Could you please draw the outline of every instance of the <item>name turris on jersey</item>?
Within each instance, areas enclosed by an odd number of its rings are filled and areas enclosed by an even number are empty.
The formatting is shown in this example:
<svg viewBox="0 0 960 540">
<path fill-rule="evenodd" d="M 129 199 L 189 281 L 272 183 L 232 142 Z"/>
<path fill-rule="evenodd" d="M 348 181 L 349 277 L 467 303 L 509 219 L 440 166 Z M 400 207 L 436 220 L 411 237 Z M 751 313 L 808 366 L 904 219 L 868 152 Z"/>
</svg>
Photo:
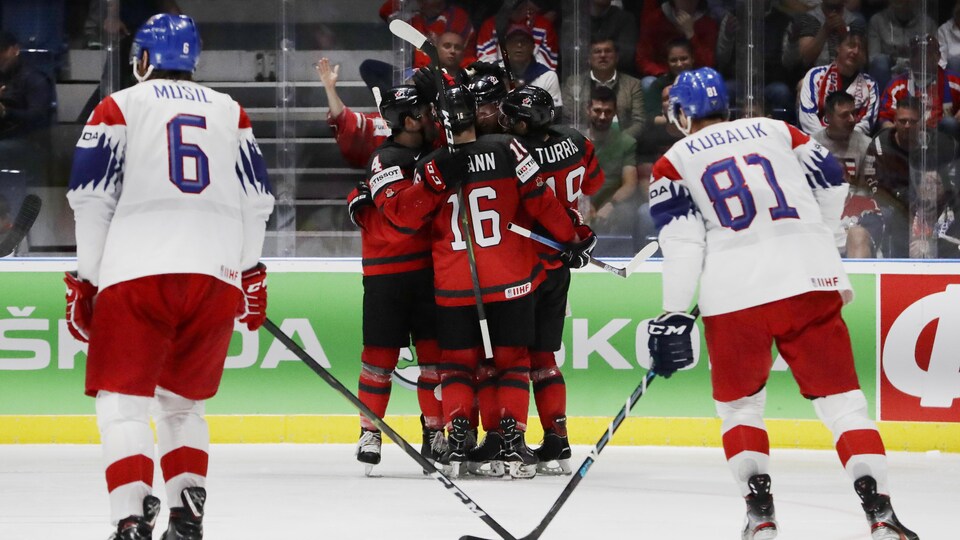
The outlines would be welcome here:
<svg viewBox="0 0 960 540">
<path fill-rule="evenodd" d="M 768 136 L 767 132 L 764 131 L 760 123 L 753 124 L 723 131 L 718 130 L 698 137 L 689 137 L 684 142 L 688 151 L 692 154 L 718 146 L 744 140 L 755 139 Z"/>
<path fill-rule="evenodd" d="M 546 147 L 536 147 L 537 157 L 537 163 L 557 163 L 577 154 L 580 150 L 571 139 L 566 139 Z"/>
<path fill-rule="evenodd" d="M 188 101 L 194 101 L 206 103 L 213 103 L 207 97 L 203 88 L 173 84 L 158 84 L 153 86 L 155 99 L 178 99 Z"/>
</svg>

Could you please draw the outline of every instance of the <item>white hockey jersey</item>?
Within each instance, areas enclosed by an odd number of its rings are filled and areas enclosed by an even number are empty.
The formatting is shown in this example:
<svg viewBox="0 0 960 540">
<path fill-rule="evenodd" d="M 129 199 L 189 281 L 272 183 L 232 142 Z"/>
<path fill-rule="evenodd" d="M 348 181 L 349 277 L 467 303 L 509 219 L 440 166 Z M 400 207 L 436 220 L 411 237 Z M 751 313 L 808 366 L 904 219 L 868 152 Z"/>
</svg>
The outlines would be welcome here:
<svg viewBox="0 0 960 540">
<path fill-rule="evenodd" d="M 837 160 L 817 142 L 787 123 L 764 118 L 751 118 L 711 125 L 679 141 L 655 163 L 650 188 L 651 214 L 659 231 L 659 239 L 664 255 L 663 278 L 663 309 L 670 312 L 689 309 L 699 282 L 699 307 L 704 316 L 726 313 L 817 290 L 840 290 L 849 301 L 853 294 L 834 243 L 833 232 L 838 226 L 848 188 Z"/>
<path fill-rule="evenodd" d="M 75 214 L 79 276 L 103 288 L 124 281 L 157 274 L 195 273 L 209 275 L 239 287 L 241 272 L 255 265 L 261 256 L 266 221 L 272 211 L 274 201 L 263 158 L 253 135 L 249 119 L 240 106 L 229 96 L 193 82 L 159 79 L 147 81 L 104 98 L 91 115 L 76 146 L 67 198 Z"/>
</svg>

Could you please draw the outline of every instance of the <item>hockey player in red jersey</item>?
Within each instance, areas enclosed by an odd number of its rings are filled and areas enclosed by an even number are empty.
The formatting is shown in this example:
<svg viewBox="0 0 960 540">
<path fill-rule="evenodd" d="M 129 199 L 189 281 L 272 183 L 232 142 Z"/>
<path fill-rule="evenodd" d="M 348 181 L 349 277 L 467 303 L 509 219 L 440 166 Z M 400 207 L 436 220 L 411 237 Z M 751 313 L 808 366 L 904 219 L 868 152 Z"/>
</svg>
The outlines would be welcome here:
<svg viewBox="0 0 960 540">
<path fill-rule="evenodd" d="M 438 329 L 443 367 L 441 372 L 443 408 L 449 431 L 448 450 L 440 460 L 457 476 L 471 449 L 466 443 L 475 396 L 474 373 L 483 354 L 481 330 L 472 279 L 471 258 L 475 263 L 478 293 L 486 313 L 495 367 L 500 375 L 496 390 L 501 419 L 498 431 L 503 440 L 503 459 L 513 477 L 526 478 L 536 475 L 536 456 L 524 442 L 529 400 L 529 347 L 533 339 L 533 292 L 546 276 L 530 241 L 507 231 L 506 225 L 522 211 L 543 223 L 553 237 L 571 247 L 560 256 L 569 266 L 582 267 L 597 240 L 586 227 L 580 239 L 562 205 L 549 193 L 535 161 L 520 141 L 504 134 L 475 137 L 476 102 L 469 90 L 459 85 L 446 90 L 446 106 L 449 111 L 456 150 L 440 149 L 425 157 L 417 167 L 417 184 L 400 195 L 402 210 L 394 218 L 404 220 L 404 226 L 415 227 L 425 218 L 433 239 L 432 250 L 435 272 L 435 293 L 438 306 Z"/>
<path fill-rule="evenodd" d="M 578 208 L 581 194 L 592 195 L 603 185 L 604 175 L 597 160 L 592 143 L 576 130 L 563 126 L 553 126 L 554 110 L 552 97 L 546 90 L 533 86 L 526 86 L 510 92 L 500 103 L 501 121 L 509 132 L 520 137 L 540 167 L 540 173 L 553 194 L 581 226 Z M 570 270 L 561 263 L 555 250 L 536 243 L 537 253 L 547 272 L 547 278 L 536 291 L 535 339 L 530 348 L 532 381 L 536 405 L 544 432 L 544 443 L 537 449 L 539 473 L 570 474 L 569 459 L 571 455 L 566 429 L 566 390 L 562 373 L 556 364 L 555 353 L 560 349 L 570 281 Z M 538 223 L 535 227 L 543 235 L 543 225 Z"/>
<path fill-rule="evenodd" d="M 77 273 L 67 273 L 67 326 L 76 339 L 89 342 L 86 372 L 86 393 L 96 398 L 96 414 L 104 455 L 115 540 L 150 540 L 161 502 L 152 493 L 154 466 L 154 435 L 150 425 L 151 406 L 157 406 L 154 419 L 171 518 L 163 540 L 198 540 L 202 538 L 209 439 L 203 404 L 218 390 L 236 317 L 254 332 L 266 318 L 266 267 L 259 261 L 267 222 L 274 201 L 263 160 L 246 113 L 232 98 L 191 81 L 202 46 L 192 18 L 161 13 L 150 18 L 136 33 L 131 52 L 134 74 L 141 83 L 106 97 L 93 111 L 77 144 L 67 196 L 76 218 Z"/>
<path fill-rule="evenodd" d="M 326 93 L 328 105 L 327 123 L 334 131 L 336 141 L 345 160 L 353 167 L 366 167 L 371 154 L 391 135 L 391 131 L 379 112 L 369 113 L 360 113 L 352 110 L 344 104 L 336 90 L 336 86 L 339 79 L 339 64 L 331 68 L 329 59 L 323 57 L 316 65 L 317 72 Z"/>
<path fill-rule="evenodd" d="M 848 188 L 839 163 L 829 152 L 795 127 L 763 117 L 728 121 L 727 89 L 721 76 L 709 67 L 681 73 L 670 90 L 669 117 L 688 136 L 675 144 L 654 166 L 650 189 L 651 212 L 663 251 L 663 314 L 649 324 L 652 371 L 666 377 L 694 362 L 690 334 L 696 318 L 686 312 L 698 288 L 715 403 L 722 425 L 722 440 L 728 463 L 747 505 L 742 540 L 770 540 L 778 535 L 769 470 L 769 443 L 763 416 L 773 343 L 786 361 L 802 393 L 832 433 L 838 455 L 862 502 L 873 540 L 915 540 L 919 537 L 900 523 L 890 503 L 884 445 L 858 383 L 849 334 L 841 315 L 841 306 L 852 299 L 852 289 L 836 249 L 833 234 L 838 227 Z"/>
<path fill-rule="evenodd" d="M 438 371 L 439 355 L 436 339 L 432 267 L 429 230 L 398 227 L 384 215 L 392 206 L 396 195 L 412 185 L 415 162 L 437 135 L 429 104 L 420 99 L 414 86 L 398 86 L 389 90 L 380 103 L 381 112 L 393 133 L 373 154 L 367 166 L 366 177 L 350 196 L 348 207 L 351 219 L 361 228 L 364 297 L 363 302 L 363 347 L 358 397 L 378 415 L 383 416 L 386 412 L 392 386 L 391 377 L 399 358 L 400 349 L 409 345 L 412 336 L 416 349 L 420 371 L 417 393 L 422 413 L 423 435 L 422 452 L 427 459 L 435 460 L 443 450 L 443 424 L 441 406 L 433 392 L 440 380 Z M 381 460 L 381 434 L 367 418 L 361 416 L 361 434 L 357 449 L 357 460 L 366 464 L 367 474 Z"/>
</svg>

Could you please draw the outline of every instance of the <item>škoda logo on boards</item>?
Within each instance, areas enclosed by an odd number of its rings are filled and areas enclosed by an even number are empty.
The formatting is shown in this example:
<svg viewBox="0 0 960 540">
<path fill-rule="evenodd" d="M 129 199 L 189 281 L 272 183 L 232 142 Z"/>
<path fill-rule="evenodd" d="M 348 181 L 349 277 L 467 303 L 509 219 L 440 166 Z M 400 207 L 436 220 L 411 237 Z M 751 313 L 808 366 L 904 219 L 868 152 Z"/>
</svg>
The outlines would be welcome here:
<svg viewBox="0 0 960 540">
<path fill-rule="evenodd" d="M 960 422 L 960 275 L 882 275 L 880 285 L 880 415 L 881 420 L 945 422 Z"/>
</svg>

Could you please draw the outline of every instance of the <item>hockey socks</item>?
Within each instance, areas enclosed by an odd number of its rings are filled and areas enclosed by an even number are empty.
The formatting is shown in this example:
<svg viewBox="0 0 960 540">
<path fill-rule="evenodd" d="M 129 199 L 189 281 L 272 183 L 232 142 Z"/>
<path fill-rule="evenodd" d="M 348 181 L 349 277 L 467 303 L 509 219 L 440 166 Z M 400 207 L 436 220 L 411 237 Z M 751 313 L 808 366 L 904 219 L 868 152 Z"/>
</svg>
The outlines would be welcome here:
<svg viewBox="0 0 960 540">
<path fill-rule="evenodd" d="M 417 383 L 417 396 L 426 427 L 434 430 L 443 429 L 443 420 L 442 405 L 436 394 L 436 390 L 440 382 L 439 364 L 440 360 L 440 352 L 436 340 L 418 340 L 415 344 L 420 373 Z"/>
<path fill-rule="evenodd" d="M 529 404 L 530 357 L 526 347 L 512 347 L 494 346 L 494 360 L 497 370 L 500 375 L 497 387 L 497 398 L 502 418 L 510 418 L 515 420 L 520 430 L 525 430 L 528 418 Z"/>
<path fill-rule="evenodd" d="M 545 432 L 549 430 L 558 431 L 555 421 L 559 418 L 565 418 L 566 410 L 566 390 L 564 378 L 560 370 L 556 365 L 555 353 L 547 351 L 531 351 L 531 378 L 537 410 L 543 428 Z M 566 435 L 564 425 L 562 436 Z"/>
<path fill-rule="evenodd" d="M 144 511 L 144 500 L 151 495 L 154 470 L 154 450 L 153 433 L 149 424 L 149 409 L 152 399 L 148 397 L 134 396 L 104 391 L 99 391 L 95 403 L 97 418 L 106 469 L 105 473 L 111 508 L 111 522 L 116 523 L 130 516 L 142 516 Z"/>
<path fill-rule="evenodd" d="M 729 402 L 715 402 L 718 414 L 722 421 L 722 441 L 728 465 L 741 492 L 744 497 L 752 493 L 747 481 L 753 476 L 767 473 L 769 469 L 769 439 L 762 416 L 764 408 L 766 395 L 765 388 L 752 395 Z"/>
<path fill-rule="evenodd" d="M 449 430 L 453 419 L 459 417 L 466 418 L 469 427 L 469 419 L 473 413 L 476 397 L 474 376 L 479 360 L 483 354 L 480 348 L 471 349 L 441 350 L 441 385 L 442 407 L 446 426 Z"/>
<path fill-rule="evenodd" d="M 868 417 L 866 397 L 860 389 L 814 399 L 813 404 L 818 416 L 833 434 L 836 450 L 842 464 L 851 480 L 856 480 L 864 476 L 870 476 L 875 479 L 877 491 L 882 494 L 889 494 L 887 470 L 888 471 L 884 445 L 874 422 Z"/>
<path fill-rule="evenodd" d="M 478 407 L 483 429 L 486 433 L 499 429 L 501 414 L 498 398 L 498 378 L 496 368 L 491 360 L 482 360 L 476 376 L 477 384 L 477 395 Z"/>
<path fill-rule="evenodd" d="M 164 476 L 166 493 L 169 501 L 177 501 L 185 489 L 204 487 L 208 467 L 209 435 L 208 426 L 204 416 L 206 402 L 189 399 L 159 387 L 155 395 L 159 408 L 156 419 L 161 468 Z"/>
<path fill-rule="evenodd" d="M 379 416 L 383 417 L 386 411 L 392 387 L 391 378 L 392 373 L 396 366 L 399 358 L 399 348 L 365 346 L 361 355 L 362 367 L 359 379 L 358 398 Z M 361 415 L 361 428 L 369 430 L 376 430 L 375 426 L 367 419 Z"/>
</svg>

